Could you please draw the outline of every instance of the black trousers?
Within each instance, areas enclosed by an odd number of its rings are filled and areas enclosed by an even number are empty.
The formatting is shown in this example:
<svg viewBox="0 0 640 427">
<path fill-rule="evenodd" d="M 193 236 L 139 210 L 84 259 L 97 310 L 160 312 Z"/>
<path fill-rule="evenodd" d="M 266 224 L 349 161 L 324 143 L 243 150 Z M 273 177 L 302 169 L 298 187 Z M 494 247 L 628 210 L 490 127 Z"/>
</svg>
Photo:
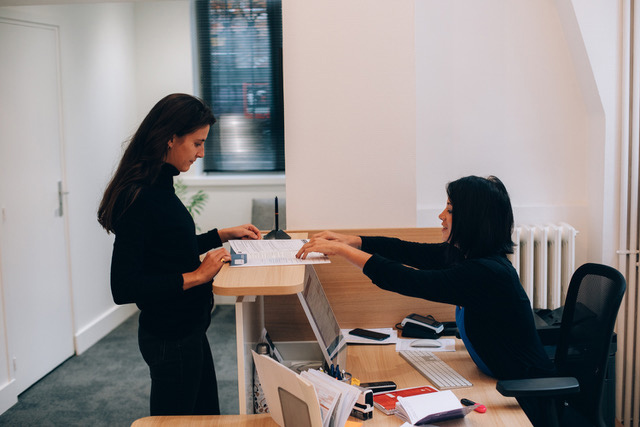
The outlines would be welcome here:
<svg viewBox="0 0 640 427">
<path fill-rule="evenodd" d="M 150 334 L 139 327 L 138 334 L 138 341 L 140 350 L 145 361 L 149 367 L 151 379 L 150 415 L 220 415 L 216 376 L 210 347 L 206 334 L 206 327 L 178 340 L 167 340 L 158 338 Z"/>
</svg>

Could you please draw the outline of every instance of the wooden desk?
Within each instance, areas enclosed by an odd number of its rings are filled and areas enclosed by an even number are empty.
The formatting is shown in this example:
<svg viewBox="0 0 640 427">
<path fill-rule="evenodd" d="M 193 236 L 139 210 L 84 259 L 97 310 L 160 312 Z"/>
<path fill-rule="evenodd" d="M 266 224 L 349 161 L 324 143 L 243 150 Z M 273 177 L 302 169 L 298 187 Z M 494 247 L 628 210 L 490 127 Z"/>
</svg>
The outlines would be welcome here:
<svg viewBox="0 0 640 427">
<path fill-rule="evenodd" d="M 483 404 L 488 408 L 486 413 L 482 414 L 473 411 L 464 418 L 437 424 L 443 426 L 480 426 L 529 427 L 531 424 L 515 399 L 501 396 L 495 388 L 496 381 L 481 373 L 474 364 L 461 341 L 456 339 L 456 352 L 437 352 L 438 356 L 467 379 L 473 383 L 473 387 L 453 389 L 453 393 L 459 398 L 465 397 Z M 348 351 L 348 364 L 354 377 L 364 381 L 373 381 L 392 380 L 401 388 L 428 385 L 428 381 L 397 354 L 394 345 L 350 345 Z M 151 427 L 178 426 L 182 427 L 221 426 L 271 427 L 277 425 L 269 415 L 256 415 L 193 416 L 183 417 L 148 417 L 140 419 L 133 423 L 132 427 Z M 363 422 L 363 427 L 399 427 L 403 422 L 395 415 L 386 415 L 375 408 L 373 418 Z M 360 421 L 352 417 L 352 421 Z"/>
<path fill-rule="evenodd" d="M 279 427 L 267 413 L 260 415 L 231 415 L 209 416 L 154 416 L 142 418 L 135 421 L 131 427 L 172 427 L 176 426 L 183 427 L 235 427 L 239 426 L 248 427 Z"/>
<path fill-rule="evenodd" d="M 341 328 L 380 328 L 392 326 L 399 322 L 409 313 L 430 314 L 440 321 L 455 321 L 455 310 L 454 306 L 401 295 L 378 288 L 371 281 L 359 268 L 339 256 L 332 256 L 330 264 L 318 264 L 313 266 Z M 273 295 L 265 297 L 264 314 L 266 327 L 274 341 L 307 341 L 316 339 L 306 320 L 306 316 L 297 300 L 296 294 L 291 295 Z M 346 234 L 396 237 L 407 241 L 424 242 L 441 242 L 442 237 L 441 228 L 394 228 L 390 229 L 352 229 L 335 231 Z M 319 230 L 303 230 L 295 232 L 311 236 L 315 235 Z"/>
<path fill-rule="evenodd" d="M 294 294 L 303 290 L 303 282 L 305 271 L 305 265 L 275 266 L 241 267 L 230 267 L 228 264 L 223 266 L 213 282 L 213 290 L 215 294 L 229 296 L 270 295 L 289 295 Z"/>
<path fill-rule="evenodd" d="M 265 326 L 278 347 L 284 343 L 313 342 L 315 338 L 295 294 L 302 290 L 306 269 L 314 269 L 325 291 L 338 322 L 342 328 L 364 327 L 371 328 L 393 326 L 409 313 L 430 314 L 442 321 L 454 320 L 454 307 L 388 292 L 375 287 L 361 271 L 340 257 L 332 257 L 332 264 L 238 268 L 223 267 L 213 283 L 214 294 L 237 296 L 236 309 L 236 329 L 238 369 L 239 404 L 240 414 L 250 414 L 252 410 L 252 378 L 253 364 L 251 353 L 259 339 L 261 331 Z M 504 398 L 495 390 L 495 382 L 479 373 L 462 345 L 459 352 L 442 354 L 441 358 L 473 383 L 483 385 L 468 389 L 455 389 L 454 394 L 465 392 L 464 396 L 484 404 L 490 409 L 486 414 L 471 413 L 463 420 L 444 423 L 450 425 L 530 425 L 514 399 Z M 393 346 L 350 346 L 347 357 L 347 370 L 363 381 L 394 380 L 400 388 L 426 384 L 427 380 L 395 353 Z M 401 229 L 337 230 L 346 234 L 390 236 L 417 242 L 440 242 L 442 231 L 438 228 Z M 396 417 L 388 417 L 376 410 L 373 422 L 367 421 L 364 425 L 402 425 Z M 288 234 L 295 238 L 303 238 L 317 231 L 307 230 Z"/>
<path fill-rule="evenodd" d="M 444 426 L 531 426 L 530 422 L 514 398 L 508 398 L 501 395 L 495 388 L 496 381 L 480 372 L 470 357 L 461 340 L 456 340 L 456 352 L 439 352 L 433 353 L 472 383 L 472 387 L 451 389 L 458 398 L 467 398 L 487 406 L 487 412 L 483 414 L 472 412 L 462 419 L 445 422 L 437 424 Z M 426 385 L 430 385 L 429 381 L 407 363 L 395 350 L 395 345 L 349 345 L 348 354 L 348 362 L 349 370 L 353 376 L 363 382 L 368 382 L 390 380 L 395 382 L 399 388 L 405 388 Z M 371 426 L 382 427 L 392 426 L 396 427 L 402 424 L 397 416 L 388 416 L 375 408 L 373 419 L 365 422 L 365 427 Z"/>
<path fill-rule="evenodd" d="M 265 296 L 273 296 L 294 295 L 303 290 L 306 268 L 312 267 L 307 265 L 266 266 L 256 267 L 232 267 L 225 264 L 215 278 L 213 284 L 213 290 L 214 294 L 237 297 L 235 305 L 236 311 L 236 349 L 238 374 L 239 408 L 240 414 L 251 414 L 253 410 L 252 394 L 253 380 L 253 363 L 251 353 L 259 342 L 262 330 L 265 328 L 264 301 Z M 307 238 L 307 233 L 289 233 L 292 238 L 297 239 Z"/>
<path fill-rule="evenodd" d="M 215 278 L 213 285 L 213 294 L 227 296 L 284 295 L 292 295 L 303 290 L 304 284 L 305 265 L 273 266 L 241 267 L 232 267 L 225 264 Z M 302 239 L 307 237 L 307 233 L 291 233 L 292 239 Z"/>
</svg>

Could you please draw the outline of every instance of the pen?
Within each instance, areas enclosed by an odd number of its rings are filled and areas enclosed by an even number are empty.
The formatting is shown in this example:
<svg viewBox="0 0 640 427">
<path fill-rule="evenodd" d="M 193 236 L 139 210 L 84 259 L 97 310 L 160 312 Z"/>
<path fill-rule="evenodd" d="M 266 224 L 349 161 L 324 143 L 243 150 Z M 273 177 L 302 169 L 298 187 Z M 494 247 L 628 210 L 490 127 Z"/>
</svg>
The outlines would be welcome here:
<svg viewBox="0 0 640 427">
<path fill-rule="evenodd" d="M 279 230 L 279 215 L 278 202 L 278 198 L 276 195 L 275 200 L 275 230 Z"/>
<path fill-rule="evenodd" d="M 475 402 L 469 399 L 463 398 L 462 400 L 461 398 L 461 403 L 466 406 L 479 405 L 473 409 L 477 412 L 481 413 L 485 413 L 487 409 L 485 405 L 478 404 Z"/>
</svg>

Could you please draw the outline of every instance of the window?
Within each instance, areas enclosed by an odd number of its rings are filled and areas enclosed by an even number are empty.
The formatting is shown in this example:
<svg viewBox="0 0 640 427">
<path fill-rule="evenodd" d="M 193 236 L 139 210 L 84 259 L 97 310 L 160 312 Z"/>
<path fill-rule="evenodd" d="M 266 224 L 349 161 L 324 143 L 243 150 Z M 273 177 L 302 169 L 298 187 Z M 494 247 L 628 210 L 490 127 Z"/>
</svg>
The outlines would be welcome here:
<svg viewBox="0 0 640 427">
<path fill-rule="evenodd" d="M 204 172 L 284 171 L 284 126 L 282 80 L 282 25 L 280 0 L 196 0 L 196 16 L 201 89 L 202 98 L 212 107 L 217 122 L 212 128 L 205 146 Z"/>
</svg>

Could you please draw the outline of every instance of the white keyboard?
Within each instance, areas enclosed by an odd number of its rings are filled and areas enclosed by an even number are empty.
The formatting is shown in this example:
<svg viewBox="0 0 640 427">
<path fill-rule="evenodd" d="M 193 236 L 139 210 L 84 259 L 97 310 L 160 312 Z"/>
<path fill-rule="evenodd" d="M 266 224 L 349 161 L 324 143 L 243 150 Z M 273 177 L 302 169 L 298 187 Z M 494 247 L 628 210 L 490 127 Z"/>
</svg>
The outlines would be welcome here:
<svg viewBox="0 0 640 427">
<path fill-rule="evenodd" d="M 446 389 L 466 387 L 472 386 L 472 384 L 431 352 L 410 350 L 404 350 L 399 352 L 402 357 L 415 369 L 425 377 L 438 389 Z"/>
</svg>

